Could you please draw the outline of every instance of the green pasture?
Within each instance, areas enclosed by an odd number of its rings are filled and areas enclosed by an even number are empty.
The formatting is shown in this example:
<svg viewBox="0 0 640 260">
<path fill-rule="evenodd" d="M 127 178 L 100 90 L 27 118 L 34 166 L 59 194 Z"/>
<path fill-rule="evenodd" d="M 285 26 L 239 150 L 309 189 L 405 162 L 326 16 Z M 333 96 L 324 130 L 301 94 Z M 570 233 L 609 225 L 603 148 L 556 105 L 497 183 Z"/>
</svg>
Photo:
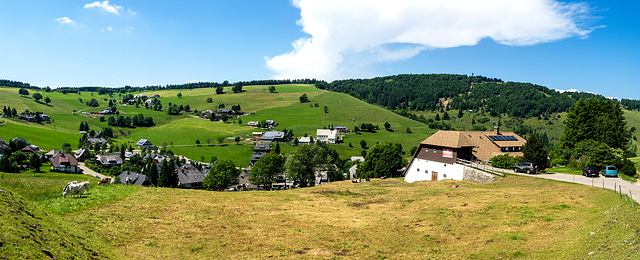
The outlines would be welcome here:
<svg viewBox="0 0 640 260">
<path fill-rule="evenodd" d="M 54 130 L 45 125 L 9 120 L 5 120 L 5 124 L 0 124 L 0 137 L 7 142 L 16 137 L 20 137 L 33 144 L 47 150 L 56 149 L 61 149 L 63 143 L 67 143 L 71 144 L 73 148 L 77 148 L 78 141 L 81 136 L 78 134 Z"/>
<path fill-rule="evenodd" d="M 230 140 L 226 140 L 226 144 L 222 146 L 218 145 L 217 141 L 214 139 L 212 145 L 202 144 L 199 146 L 173 146 L 168 148 L 176 154 L 182 155 L 190 159 L 208 163 L 211 157 L 215 156 L 219 159 L 228 159 L 233 160 L 236 165 L 243 168 L 248 166 L 250 161 L 250 156 L 253 150 L 253 144 L 242 144 L 238 145 Z"/>
<path fill-rule="evenodd" d="M 0 187 L 15 193 L 28 200 L 33 201 L 34 205 L 47 212 L 59 215 L 66 214 L 89 208 L 115 200 L 137 190 L 141 186 L 128 185 L 97 186 L 99 179 L 89 175 L 61 173 L 44 171 L 39 173 L 0 173 Z M 68 198 L 62 198 L 62 189 L 71 181 L 83 182 L 90 181 L 90 190 L 83 198 L 66 196 Z M 45 169 L 51 166 L 49 165 L 42 168 Z"/>
</svg>

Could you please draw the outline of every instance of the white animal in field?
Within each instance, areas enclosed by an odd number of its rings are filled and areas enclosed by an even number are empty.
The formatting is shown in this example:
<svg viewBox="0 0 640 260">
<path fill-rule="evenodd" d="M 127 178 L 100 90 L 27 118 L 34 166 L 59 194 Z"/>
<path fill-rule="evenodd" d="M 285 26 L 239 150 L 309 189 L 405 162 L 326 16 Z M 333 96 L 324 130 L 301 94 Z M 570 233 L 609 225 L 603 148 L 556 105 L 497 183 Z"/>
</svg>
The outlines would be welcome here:
<svg viewBox="0 0 640 260">
<path fill-rule="evenodd" d="M 78 194 L 81 198 L 82 193 L 85 189 L 89 187 L 89 183 L 87 182 L 82 183 L 78 183 L 75 181 L 71 182 L 69 182 L 65 188 L 63 190 L 62 194 L 65 199 L 67 194 L 69 194 L 73 196 L 73 195 Z"/>
<path fill-rule="evenodd" d="M 114 178 L 110 177 L 105 177 L 101 179 L 98 183 L 98 185 L 100 185 L 104 184 L 109 185 L 114 182 Z"/>
<path fill-rule="evenodd" d="M 79 183 L 82 184 L 84 189 L 88 192 L 89 192 L 90 188 L 90 184 L 87 180 L 86 182 Z"/>
</svg>

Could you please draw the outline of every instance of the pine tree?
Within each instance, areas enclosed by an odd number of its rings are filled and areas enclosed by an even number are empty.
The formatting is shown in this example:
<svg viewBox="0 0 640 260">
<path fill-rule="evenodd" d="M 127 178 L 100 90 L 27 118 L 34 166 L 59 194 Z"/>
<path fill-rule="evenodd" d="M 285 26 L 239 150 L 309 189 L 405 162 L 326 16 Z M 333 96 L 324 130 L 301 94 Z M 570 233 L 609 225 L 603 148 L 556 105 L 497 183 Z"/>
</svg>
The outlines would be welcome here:
<svg viewBox="0 0 640 260">
<path fill-rule="evenodd" d="M 523 147 L 523 158 L 527 161 L 537 164 L 540 169 L 545 169 L 548 165 L 548 151 L 545 147 L 540 138 L 535 134 L 531 134 L 526 143 Z"/>
<path fill-rule="evenodd" d="M 279 143 L 276 143 L 276 145 L 273 151 L 274 151 L 275 154 L 279 154 L 281 153 L 281 149 Z"/>
</svg>

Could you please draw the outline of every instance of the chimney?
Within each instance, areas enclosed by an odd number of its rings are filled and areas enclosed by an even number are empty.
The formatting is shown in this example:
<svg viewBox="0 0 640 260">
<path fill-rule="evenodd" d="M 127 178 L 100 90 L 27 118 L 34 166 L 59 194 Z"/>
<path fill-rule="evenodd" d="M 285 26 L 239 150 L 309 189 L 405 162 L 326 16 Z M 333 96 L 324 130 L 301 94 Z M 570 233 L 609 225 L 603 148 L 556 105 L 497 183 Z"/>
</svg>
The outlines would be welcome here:
<svg viewBox="0 0 640 260">
<path fill-rule="evenodd" d="M 501 135 L 499 130 L 499 126 L 495 126 L 494 129 L 494 135 L 499 136 L 497 135 Z"/>
</svg>

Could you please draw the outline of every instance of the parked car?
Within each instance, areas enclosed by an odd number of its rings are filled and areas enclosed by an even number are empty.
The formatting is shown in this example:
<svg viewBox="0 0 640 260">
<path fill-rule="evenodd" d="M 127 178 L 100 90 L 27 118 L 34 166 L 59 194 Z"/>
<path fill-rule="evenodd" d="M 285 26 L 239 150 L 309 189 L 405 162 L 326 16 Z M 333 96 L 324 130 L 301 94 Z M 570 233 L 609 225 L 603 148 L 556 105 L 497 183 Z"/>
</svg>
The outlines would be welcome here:
<svg viewBox="0 0 640 260">
<path fill-rule="evenodd" d="M 529 174 L 534 173 L 536 173 L 537 169 L 537 167 L 534 163 L 528 162 L 521 162 L 523 163 L 515 164 L 513 168 L 514 172 L 525 172 Z"/>
<path fill-rule="evenodd" d="M 599 175 L 599 170 L 595 167 L 589 166 L 582 170 L 582 175 L 588 177 L 598 177 Z"/>
<path fill-rule="evenodd" d="M 614 166 L 605 166 L 602 171 L 602 175 L 606 177 L 617 177 L 618 173 L 617 172 L 617 168 Z"/>
</svg>

